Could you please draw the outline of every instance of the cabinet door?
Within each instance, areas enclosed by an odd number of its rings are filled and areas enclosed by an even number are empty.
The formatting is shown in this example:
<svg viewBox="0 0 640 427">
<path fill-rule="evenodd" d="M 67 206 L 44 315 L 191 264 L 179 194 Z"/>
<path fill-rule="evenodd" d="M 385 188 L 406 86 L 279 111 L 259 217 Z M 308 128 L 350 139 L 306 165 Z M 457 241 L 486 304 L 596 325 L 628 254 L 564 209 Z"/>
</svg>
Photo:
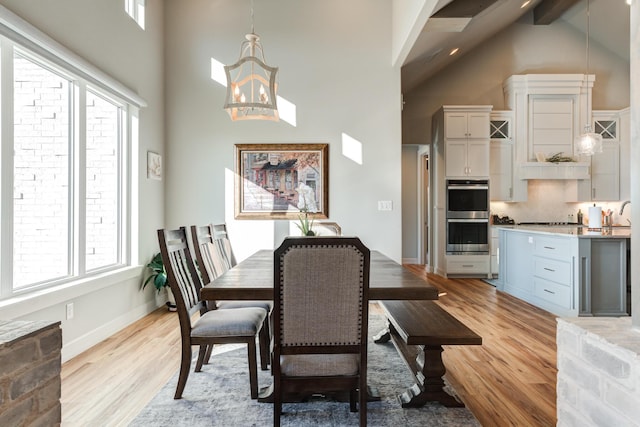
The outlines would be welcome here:
<svg viewBox="0 0 640 427">
<path fill-rule="evenodd" d="M 469 138 L 475 138 L 488 139 L 490 136 L 490 117 L 489 113 L 468 113 L 467 126 L 467 133 Z"/>
<path fill-rule="evenodd" d="M 592 198 L 593 201 L 618 201 L 620 197 L 619 164 L 620 164 L 619 155 L 619 146 L 610 144 L 603 147 L 603 153 L 595 154 L 592 158 L 591 172 Z"/>
<path fill-rule="evenodd" d="M 513 169 L 512 154 L 513 145 L 509 142 L 499 141 L 492 141 L 490 144 L 490 199 L 493 201 L 507 201 L 511 200 L 512 194 L 512 173 Z"/>
<path fill-rule="evenodd" d="M 617 116 L 599 112 L 594 114 L 594 121 L 595 131 L 601 135 L 603 139 L 603 153 L 597 153 L 590 157 L 591 165 L 591 179 L 578 181 L 578 201 L 617 201 L 621 199 L 621 175 L 622 165 L 620 161 L 622 149 L 618 134 L 620 128 Z"/>
<path fill-rule="evenodd" d="M 467 145 L 467 175 L 477 177 L 489 177 L 489 139 L 479 140 L 469 139 Z"/>
<path fill-rule="evenodd" d="M 458 138 L 463 139 L 467 138 L 467 121 L 468 113 L 455 113 L 451 112 L 445 114 L 445 138 Z"/>
<path fill-rule="evenodd" d="M 467 144 L 466 140 L 447 140 L 445 143 L 445 174 L 449 177 L 463 177 L 467 175 Z"/>
<path fill-rule="evenodd" d="M 530 234 L 514 231 L 502 230 L 500 233 L 500 251 L 499 255 L 500 279 L 504 290 L 519 295 L 528 295 L 533 293 L 533 283 L 532 279 L 533 273 L 533 245 L 529 243 L 529 238 Z"/>
</svg>

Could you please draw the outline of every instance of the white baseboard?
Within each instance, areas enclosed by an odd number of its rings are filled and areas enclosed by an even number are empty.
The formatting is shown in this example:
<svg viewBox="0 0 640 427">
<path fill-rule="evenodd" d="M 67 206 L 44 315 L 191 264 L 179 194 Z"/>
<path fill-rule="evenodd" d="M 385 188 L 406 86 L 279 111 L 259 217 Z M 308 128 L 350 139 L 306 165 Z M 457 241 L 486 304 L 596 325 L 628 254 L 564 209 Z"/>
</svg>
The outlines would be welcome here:
<svg viewBox="0 0 640 427">
<path fill-rule="evenodd" d="M 61 353 L 62 363 L 76 356 L 102 341 L 150 313 L 158 308 L 153 301 L 141 306 L 140 306 L 85 334 L 70 342 L 64 344 Z"/>
<path fill-rule="evenodd" d="M 419 262 L 420 261 L 416 258 L 403 258 L 402 260 L 402 264 L 418 264 Z"/>
</svg>

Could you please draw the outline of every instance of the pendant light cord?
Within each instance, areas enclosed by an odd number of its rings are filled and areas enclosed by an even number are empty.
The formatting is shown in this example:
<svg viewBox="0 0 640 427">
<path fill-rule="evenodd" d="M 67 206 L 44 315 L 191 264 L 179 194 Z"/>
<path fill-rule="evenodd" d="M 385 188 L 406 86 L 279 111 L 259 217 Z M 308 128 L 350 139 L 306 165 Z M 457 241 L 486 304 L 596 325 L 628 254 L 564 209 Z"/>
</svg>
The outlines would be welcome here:
<svg viewBox="0 0 640 427">
<path fill-rule="evenodd" d="M 251 0 L 250 6 L 251 24 L 251 33 L 253 34 L 255 33 L 254 28 L 254 2 L 255 1 Z"/>
<path fill-rule="evenodd" d="M 589 73 L 590 59 L 589 55 L 590 23 L 590 0 L 587 0 L 586 3 L 587 4 L 586 9 L 587 20 L 586 33 L 586 74 L 587 104 L 587 113 L 590 111 L 589 107 L 590 93 L 591 91 L 589 87 Z M 588 114 L 586 115 L 587 122 L 585 131 L 591 132 L 591 119 Z"/>
<path fill-rule="evenodd" d="M 590 19 L 590 2 L 591 1 L 587 0 L 587 13 L 586 44 L 586 62 L 587 76 L 589 73 L 589 68 L 590 64 L 589 59 L 589 51 Z"/>
</svg>

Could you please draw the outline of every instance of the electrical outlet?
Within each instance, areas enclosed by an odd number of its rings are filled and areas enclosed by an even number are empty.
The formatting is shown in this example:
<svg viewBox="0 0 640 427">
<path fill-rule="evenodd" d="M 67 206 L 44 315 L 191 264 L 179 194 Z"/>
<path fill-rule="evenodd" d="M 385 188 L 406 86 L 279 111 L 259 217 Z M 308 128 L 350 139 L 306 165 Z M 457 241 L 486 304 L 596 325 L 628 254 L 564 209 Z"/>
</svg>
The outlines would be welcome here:
<svg viewBox="0 0 640 427">
<path fill-rule="evenodd" d="M 66 319 L 69 320 L 73 318 L 74 316 L 74 305 L 73 303 L 70 303 L 66 304 Z"/>
</svg>

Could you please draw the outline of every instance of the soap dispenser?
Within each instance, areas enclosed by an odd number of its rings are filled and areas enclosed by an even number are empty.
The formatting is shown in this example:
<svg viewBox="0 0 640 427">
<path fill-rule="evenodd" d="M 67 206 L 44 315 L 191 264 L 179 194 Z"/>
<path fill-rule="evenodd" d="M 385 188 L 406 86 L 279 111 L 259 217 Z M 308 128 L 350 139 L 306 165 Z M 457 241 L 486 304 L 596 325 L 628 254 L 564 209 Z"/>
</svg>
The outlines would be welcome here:
<svg viewBox="0 0 640 427">
<path fill-rule="evenodd" d="M 583 223 L 583 214 L 580 208 L 577 214 L 577 221 L 578 225 L 582 225 Z"/>
</svg>

